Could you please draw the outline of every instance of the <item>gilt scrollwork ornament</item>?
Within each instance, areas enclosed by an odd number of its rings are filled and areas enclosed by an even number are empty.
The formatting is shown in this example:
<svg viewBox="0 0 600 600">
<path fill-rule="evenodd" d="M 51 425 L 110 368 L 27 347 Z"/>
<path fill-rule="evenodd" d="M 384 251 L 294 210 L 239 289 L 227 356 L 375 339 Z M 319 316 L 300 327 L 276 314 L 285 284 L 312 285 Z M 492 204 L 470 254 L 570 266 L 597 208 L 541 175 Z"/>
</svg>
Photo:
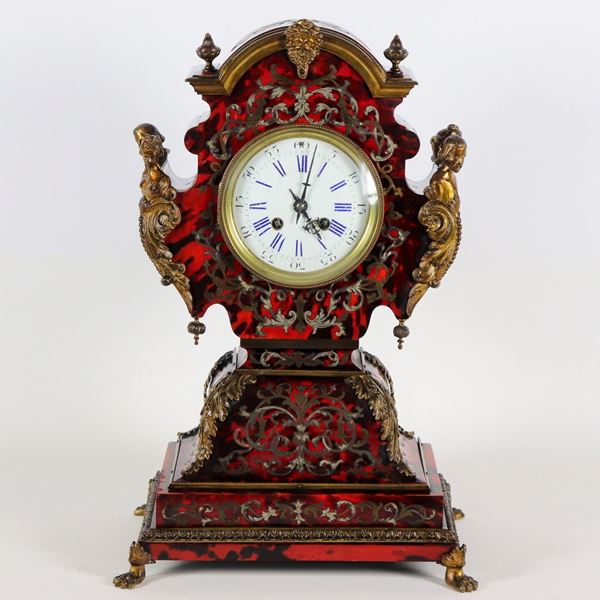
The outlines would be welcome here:
<svg viewBox="0 0 600 600">
<path fill-rule="evenodd" d="M 205 400 L 201 413 L 196 452 L 193 461 L 186 467 L 182 473 L 184 477 L 190 477 L 197 473 L 212 453 L 214 439 L 217 433 L 217 423 L 224 421 L 232 404 L 239 401 L 246 386 L 257 382 L 256 375 L 234 371 L 213 387 Z"/>
<path fill-rule="evenodd" d="M 369 363 L 379 370 L 381 375 L 387 384 L 388 391 L 395 411 L 395 397 L 394 393 L 393 380 L 388 370 L 385 366 L 375 355 L 363 350 L 363 358 L 366 363 Z M 408 431 L 398 424 L 398 429 L 400 434 L 408 438 L 414 438 L 415 435 L 413 431 Z"/>
<path fill-rule="evenodd" d="M 223 163 L 222 169 L 233 153 L 231 145 L 232 138 L 241 139 L 249 130 L 255 132 L 260 128 L 276 125 L 291 125 L 302 121 L 315 126 L 344 127 L 361 141 L 370 140 L 375 148 L 368 153 L 382 175 L 382 179 L 389 177 L 390 169 L 383 174 L 379 166 L 387 163 L 397 146 L 380 121 L 380 113 L 376 106 L 370 105 L 362 108 L 350 89 L 350 81 L 341 79 L 335 66 L 331 65 L 328 74 L 301 83 L 282 74 L 272 65 L 268 84 L 259 79 L 255 81 L 256 90 L 249 97 L 244 110 L 237 104 L 230 104 L 225 111 L 226 119 L 222 128 L 208 140 L 207 146 L 212 155 Z M 384 194 L 389 191 L 384 182 Z"/>
<path fill-rule="evenodd" d="M 286 30 L 285 37 L 285 44 L 290 61 L 297 67 L 297 74 L 300 79 L 306 79 L 308 72 L 308 68 L 319 53 L 323 41 L 323 37 L 319 27 L 309 20 L 305 19 L 301 19 L 293 24 Z"/>
<path fill-rule="evenodd" d="M 340 500 L 331 505 L 326 503 L 306 500 L 299 496 L 292 500 L 279 499 L 274 501 L 264 498 L 259 498 L 242 502 L 234 500 L 207 502 L 197 505 L 186 503 L 175 504 L 163 507 L 162 518 L 169 526 L 182 527 L 199 526 L 241 526 L 248 522 L 253 524 L 278 525 L 297 525 L 322 526 L 340 524 L 350 524 L 362 526 L 382 526 L 389 525 L 398 526 L 402 523 L 407 523 L 414 527 L 425 525 L 436 517 L 436 512 L 421 505 L 404 503 L 395 501 L 360 501 Z"/>
<path fill-rule="evenodd" d="M 260 365 L 266 368 L 273 367 L 284 367 L 289 368 L 294 367 L 298 368 L 307 367 L 317 367 L 322 366 L 337 367 L 340 361 L 338 355 L 335 351 L 329 350 L 330 351 L 313 352 L 292 351 L 284 354 L 272 351 L 264 351 L 260 357 Z"/>
<path fill-rule="evenodd" d="M 406 313 L 410 316 L 415 306 L 429 287 L 437 287 L 454 260 L 458 250 L 461 235 L 460 204 L 455 174 L 461 169 L 466 153 L 466 143 L 459 128 L 452 124 L 436 134 L 431 140 L 433 152 L 433 160 L 437 168 L 424 191 L 427 201 L 420 209 L 418 217 L 420 223 L 425 227 L 430 241 L 427 249 L 421 258 L 418 267 L 412 274 L 415 284 L 410 290 Z"/>
<path fill-rule="evenodd" d="M 286 477 L 294 473 L 304 473 L 322 477 L 332 475 L 339 471 L 345 460 L 350 462 L 348 473 L 358 472 L 367 465 L 376 465 L 376 459 L 370 451 L 368 432 L 359 424 L 363 413 L 361 407 L 349 407 L 343 390 L 336 385 L 314 384 L 307 387 L 299 386 L 295 392 L 291 384 L 285 382 L 277 384 L 267 384 L 265 388 L 257 391 L 258 404 L 254 407 L 242 405 L 237 413 L 244 418 L 244 424 L 232 435 L 237 449 L 219 459 L 219 471 L 234 475 L 242 475 L 252 471 L 256 457 L 270 456 L 269 460 L 260 459 L 261 466 L 273 477 Z"/>
<path fill-rule="evenodd" d="M 154 126 L 149 124 L 141 124 L 133 132 L 139 147 L 139 152 L 144 161 L 144 170 L 140 185 L 143 196 L 140 201 L 140 214 L 139 225 L 141 241 L 146 252 L 160 274 L 162 285 L 174 285 L 183 298 L 190 313 L 192 309 L 192 299 L 189 280 L 185 274 L 185 265 L 173 261 L 173 255 L 165 243 L 165 238 L 181 222 L 181 213 L 174 201 L 177 194 L 168 175 L 161 169 L 169 151 L 163 147 L 164 138 Z"/>
<path fill-rule="evenodd" d="M 383 389 L 372 376 L 366 373 L 356 373 L 346 377 L 345 381 L 352 386 L 358 398 L 367 401 L 375 419 L 380 423 L 380 437 L 382 441 L 387 443 L 387 450 L 390 461 L 395 464 L 402 475 L 411 478 L 415 478 L 415 473 L 409 466 L 403 453 L 401 435 L 406 435 L 403 430 L 399 427 L 394 398 L 388 391 Z"/>
</svg>

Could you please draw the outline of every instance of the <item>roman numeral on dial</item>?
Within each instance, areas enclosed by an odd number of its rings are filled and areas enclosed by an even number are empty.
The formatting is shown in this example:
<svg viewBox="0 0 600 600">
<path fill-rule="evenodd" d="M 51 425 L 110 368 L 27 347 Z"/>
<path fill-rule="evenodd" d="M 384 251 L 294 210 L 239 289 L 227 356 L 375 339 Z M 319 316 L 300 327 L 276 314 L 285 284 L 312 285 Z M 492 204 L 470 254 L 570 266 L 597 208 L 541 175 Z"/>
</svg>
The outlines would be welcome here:
<svg viewBox="0 0 600 600">
<path fill-rule="evenodd" d="M 265 233 L 271 229 L 271 225 L 270 221 L 268 217 L 263 217 L 263 218 L 254 222 L 253 226 L 256 232 L 261 236 Z"/>
<path fill-rule="evenodd" d="M 334 219 L 332 219 L 330 224 L 329 231 L 330 231 L 337 236 L 340 237 L 343 235 L 346 229 L 346 226 Z"/>
<path fill-rule="evenodd" d="M 279 160 L 275 162 L 274 161 L 273 165 L 279 174 L 283 177 L 286 175 L 286 172 L 283 166 Z"/>
<path fill-rule="evenodd" d="M 330 186 L 330 191 L 336 191 L 347 185 L 347 182 L 344 180 L 342 180 Z"/>
<path fill-rule="evenodd" d="M 285 241 L 285 237 L 283 237 L 281 233 L 277 233 L 277 234 L 271 242 L 269 246 L 278 252 L 281 251 L 282 246 Z"/>
<path fill-rule="evenodd" d="M 297 155 L 297 161 L 298 171 L 302 173 L 307 172 L 308 168 L 308 155 L 304 154 L 302 155 Z"/>
<path fill-rule="evenodd" d="M 334 203 L 334 211 L 337 212 L 351 212 L 352 210 L 352 203 Z"/>
</svg>

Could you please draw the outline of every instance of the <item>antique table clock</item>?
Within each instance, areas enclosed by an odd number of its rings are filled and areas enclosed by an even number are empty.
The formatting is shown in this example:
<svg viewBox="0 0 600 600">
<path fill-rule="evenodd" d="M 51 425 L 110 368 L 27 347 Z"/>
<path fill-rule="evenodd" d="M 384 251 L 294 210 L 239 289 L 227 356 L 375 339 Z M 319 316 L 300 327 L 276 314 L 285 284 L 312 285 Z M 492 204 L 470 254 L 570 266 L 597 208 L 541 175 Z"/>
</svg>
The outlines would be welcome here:
<svg viewBox="0 0 600 600">
<path fill-rule="evenodd" d="M 375 306 L 388 305 L 399 321 L 394 331 L 401 345 L 408 332 L 405 322 L 426 290 L 439 284 L 456 255 L 460 237 L 459 201 L 454 174 L 461 168 L 467 147 L 457 126 L 450 125 L 432 137 L 434 172 L 421 195 L 405 181 L 405 161 L 418 153 L 418 136 L 394 119 L 394 110 L 416 83 L 400 65 L 407 53 L 396 35 L 384 55 L 392 64 L 388 71 L 352 36 L 334 27 L 303 20 L 268 27 L 246 40 L 217 68 L 212 63 L 220 52 L 208 33 L 198 51 L 206 66 L 187 80 L 212 108 L 209 117 L 186 132 L 185 147 L 198 156 L 198 174 L 187 189 L 177 189 L 169 176 L 164 139 L 155 127 L 144 123 L 134 130 L 144 164 L 140 224 L 142 244 L 166 284 L 176 287 L 194 320 L 187 326 L 197 342 L 205 327 L 199 320 L 211 304 L 224 305 L 241 346 L 219 358 L 208 376 L 199 425 L 168 445 L 163 467 L 150 482 L 148 501 L 135 512 L 144 516 L 140 537 L 130 546 L 130 570 L 113 580 L 118 587 L 131 588 L 145 579 L 145 565 L 158 560 L 244 561 L 436 561 L 446 568 L 446 583 L 458 591 L 475 591 L 478 583 L 463 572 L 466 548 L 459 543 L 454 520 L 463 514 L 451 507 L 450 488 L 437 470 L 431 447 L 398 424 L 391 378 L 379 359 L 358 347 Z"/>
</svg>

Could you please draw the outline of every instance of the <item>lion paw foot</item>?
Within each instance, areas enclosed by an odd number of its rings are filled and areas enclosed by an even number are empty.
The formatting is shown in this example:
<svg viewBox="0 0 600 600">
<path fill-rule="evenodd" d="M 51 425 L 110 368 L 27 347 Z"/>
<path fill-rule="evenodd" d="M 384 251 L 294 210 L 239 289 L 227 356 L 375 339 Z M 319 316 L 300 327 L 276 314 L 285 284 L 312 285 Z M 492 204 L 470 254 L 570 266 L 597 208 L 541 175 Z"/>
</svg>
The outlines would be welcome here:
<svg viewBox="0 0 600 600">
<path fill-rule="evenodd" d="M 113 584 L 117 587 L 123 589 L 132 589 L 144 580 L 145 576 L 145 573 L 135 573 L 131 571 L 118 575 L 113 579 Z"/>
<path fill-rule="evenodd" d="M 478 587 L 478 582 L 474 578 L 463 573 L 450 574 L 450 572 L 446 578 L 446 583 L 452 588 L 462 593 L 476 591 Z"/>
</svg>

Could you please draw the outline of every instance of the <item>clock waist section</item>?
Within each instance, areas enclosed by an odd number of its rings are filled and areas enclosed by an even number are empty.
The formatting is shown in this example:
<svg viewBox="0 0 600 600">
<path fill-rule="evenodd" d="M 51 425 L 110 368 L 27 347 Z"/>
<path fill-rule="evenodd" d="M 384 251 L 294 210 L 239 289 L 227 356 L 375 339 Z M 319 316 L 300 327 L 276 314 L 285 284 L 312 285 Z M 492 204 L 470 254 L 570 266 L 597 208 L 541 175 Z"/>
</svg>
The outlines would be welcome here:
<svg viewBox="0 0 600 600">
<path fill-rule="evenodd" d="M 321 347 L 275 346 L 270 344 L 266 347 L 240 347 L 236 353 L 235 366 L 239 369 L 257 369 L 262 370 L 266 369 L 276 373 L 282 369 L 287 370 L 294 370 L 304 372 L 321 369 L 326 369 L 330 375 L 331 371 L 355 372 L 363 369 L 363 359 L 361 350 L 353 347 L 347 348 L 343 346 L 339 347 L 328 344 Z"/>
<path fill-rule="evenodd" d="M 359 348 L 359 340 L 353 339 L 338 340 L 322 339 L 307 340 L 291 339 L 257 339 L 241 338 L 240 343 L 241 347 L 247 349 L 263 349 L 270 350 L 287 349 L 310 350 L 334 350 L 338 349 L 343 350 L 347 349 L 351 350 Z"/>
</svg>

